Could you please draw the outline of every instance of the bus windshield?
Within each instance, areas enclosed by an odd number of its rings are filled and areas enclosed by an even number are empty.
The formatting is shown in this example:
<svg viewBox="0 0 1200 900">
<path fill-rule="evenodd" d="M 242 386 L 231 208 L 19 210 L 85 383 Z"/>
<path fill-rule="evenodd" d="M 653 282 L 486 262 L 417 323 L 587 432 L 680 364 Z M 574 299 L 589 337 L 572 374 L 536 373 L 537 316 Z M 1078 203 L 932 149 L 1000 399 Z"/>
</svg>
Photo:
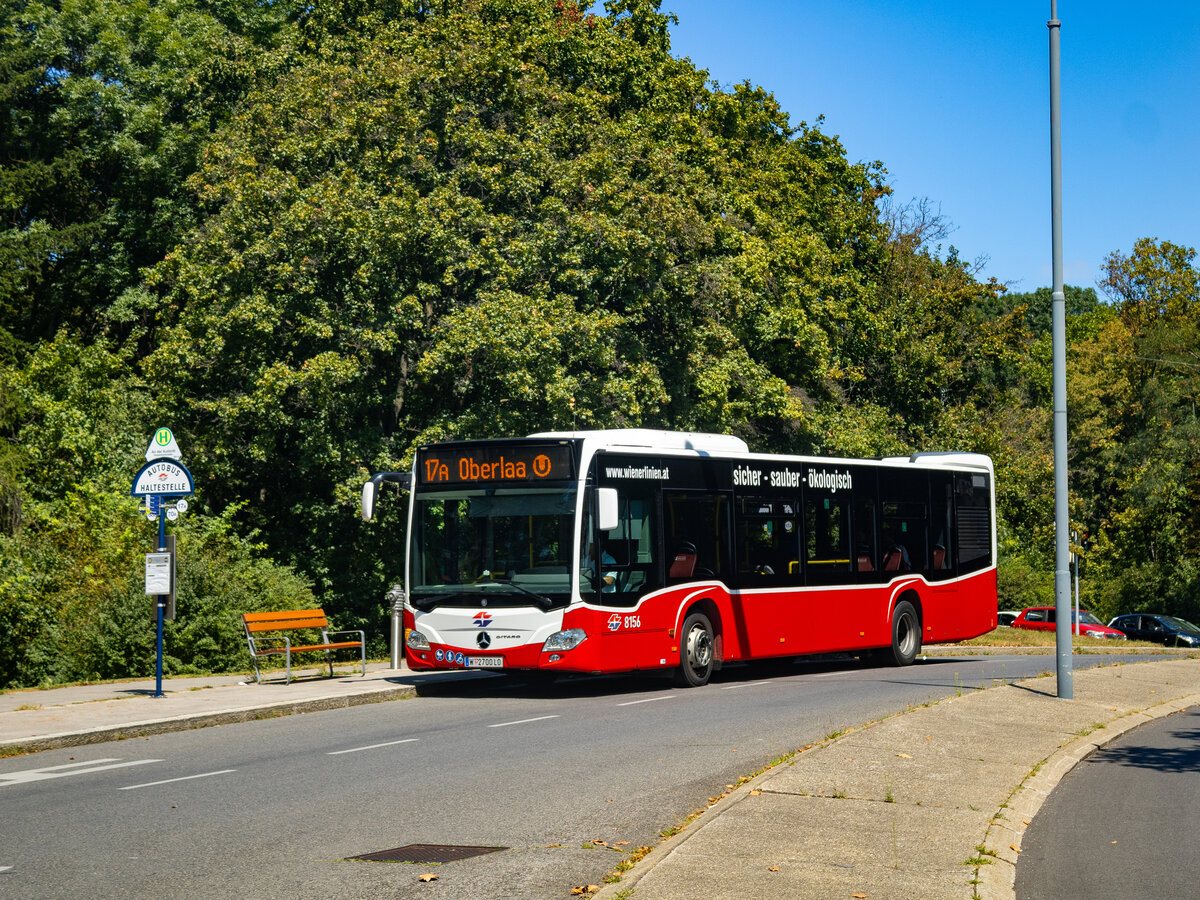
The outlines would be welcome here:
<svg viewBox="0 0 1200 900">
<path fill-rule="evenodd" d="M 492 606 L 538 606 L 546 609 L 565 605 L 569 598 L 576 495 L 575 488 L 533 489 L 525 487 L 419 493 L 415 499 L 411 556 L 410 600 L 415 607 L 428 610 L 438 606 L 478 606 L 484 598 Z"/>
</svg>

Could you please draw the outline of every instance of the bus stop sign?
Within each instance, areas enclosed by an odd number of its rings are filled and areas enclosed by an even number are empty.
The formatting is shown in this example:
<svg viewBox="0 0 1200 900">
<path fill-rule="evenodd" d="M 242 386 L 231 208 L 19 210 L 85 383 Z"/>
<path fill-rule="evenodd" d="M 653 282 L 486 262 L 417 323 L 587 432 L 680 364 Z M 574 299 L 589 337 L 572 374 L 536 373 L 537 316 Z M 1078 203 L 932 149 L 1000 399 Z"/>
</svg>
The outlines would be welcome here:
<svg viewBox="0 0 1200 900">
<path fill-rule="evenodd" d="M 191 495 L 194 491 L 192 476 L 185 466 L 177 460 L 167 459 L 154 459 L 143 467 L 135 477 L 131 491 L 132 496 L 148 496 L 152 495 L 175 496 Z"/>
</svg>

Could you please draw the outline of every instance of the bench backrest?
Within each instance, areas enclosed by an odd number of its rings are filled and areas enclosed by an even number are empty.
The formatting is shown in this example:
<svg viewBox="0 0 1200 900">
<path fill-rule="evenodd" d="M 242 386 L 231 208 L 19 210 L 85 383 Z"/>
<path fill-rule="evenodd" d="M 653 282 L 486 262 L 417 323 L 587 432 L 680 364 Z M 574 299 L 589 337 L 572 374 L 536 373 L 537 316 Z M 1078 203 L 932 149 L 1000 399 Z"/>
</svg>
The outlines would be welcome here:
<svg viewBox="0 0 1200 900">
<path fill-rule="evenodd" d="M 242 614 L 244 625 L 248 633 L 311 628 L 325 629 L 329 626 L 323 609 L 248 613 Z"/>
</svg>

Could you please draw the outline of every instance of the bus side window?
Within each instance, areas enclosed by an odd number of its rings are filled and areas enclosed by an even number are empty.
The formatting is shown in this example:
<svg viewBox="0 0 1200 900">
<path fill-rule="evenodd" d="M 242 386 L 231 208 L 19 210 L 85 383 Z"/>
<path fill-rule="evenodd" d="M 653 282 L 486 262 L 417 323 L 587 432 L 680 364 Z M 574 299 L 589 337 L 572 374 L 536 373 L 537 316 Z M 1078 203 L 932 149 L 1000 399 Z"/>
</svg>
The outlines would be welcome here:
<svg viewBox="0 0 1200 900">
<path fill-rule="evenodd" d="M 945 580 L 953 575 L 953 491 L 951 478 L 948 474 L 938 473 L 931 473 L 931 538 L 933 542 L 931 553 L 931 580 Z"/>
<path fill-rule="evenodd" d="M 889 474 L 886 484 L 881 477 L 881 534 L 882 568 L 885 573 L 898 573 L 929 570 L 928 513 L 929 478 L 927 473 L 898 471 Z"/>
<path fill-rule="evenodd" d="M 805 517 L 804 554 L 804 565 L 807 571 L 807 583 L 812 584 L 836 583 L 844 580 L 851 569 L 851 537 L 849 525 L 849 498 L 831 497 L 816 493 L 809 493 L 804 500 Z"/>
<path fill-rule="evenodd" d="M 744 586 L 797 584 L 800 571 L 798 513 L 796 501 L 743 498 L 739 501 L 737 525 L 738 581 Z"/>
<path fill-rule="evenodd" d="M 859 573 L 874 573 L 877 569 L 877 558 L 875 514 L 876 510 L 874 498 L 863 498 L 854 500 L 853 511 L 853 536 L 854 570 Z"/>
</svg>

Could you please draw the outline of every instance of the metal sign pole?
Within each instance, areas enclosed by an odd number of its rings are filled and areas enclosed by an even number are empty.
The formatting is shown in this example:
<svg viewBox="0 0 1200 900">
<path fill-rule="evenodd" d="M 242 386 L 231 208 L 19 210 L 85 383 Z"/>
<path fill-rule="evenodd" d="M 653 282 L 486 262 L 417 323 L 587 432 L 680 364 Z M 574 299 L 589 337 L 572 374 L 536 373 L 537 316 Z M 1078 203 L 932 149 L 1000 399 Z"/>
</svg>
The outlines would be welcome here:
<svg viewBox="0 0 1200 900">
<path fill-rule="evenodd" d="M 155 597 L 156 651 L 156 687 L 154 697 L 163 697 L 164 623 L 169 603 L 174 617 L 175 581 L 175 555 L 174 539 L 168 547 L 166 535 L 166 519 L 175 519 L 188 508 L 184 498 L 194 492 L 194 483 L 191 474 L 179 459 L 180 450 L 170 428 L 158 428 L 145 454 L 146 464 L 135 474 L 130 495 L 145 498 L 147 515 L 158 520 L 158 553 L 147 555 L 146 594 Z M 173 499 L 175 503 L 169 510 L 165 502 Z"/>
<path fill-rule="evenodd" d="M 157 594 L 156 635 L 156 688 L 154 697 L 165 697 L 162 687 L 163 669 L 164 622 L 166 604 L 168 595 Z M 166 520 L 165 509 L 160 509 L 158 520 L 159 529 L 158 544 L 158 551 L 163 552 L 166 548 L 165 525 Z"/>
</svg>

